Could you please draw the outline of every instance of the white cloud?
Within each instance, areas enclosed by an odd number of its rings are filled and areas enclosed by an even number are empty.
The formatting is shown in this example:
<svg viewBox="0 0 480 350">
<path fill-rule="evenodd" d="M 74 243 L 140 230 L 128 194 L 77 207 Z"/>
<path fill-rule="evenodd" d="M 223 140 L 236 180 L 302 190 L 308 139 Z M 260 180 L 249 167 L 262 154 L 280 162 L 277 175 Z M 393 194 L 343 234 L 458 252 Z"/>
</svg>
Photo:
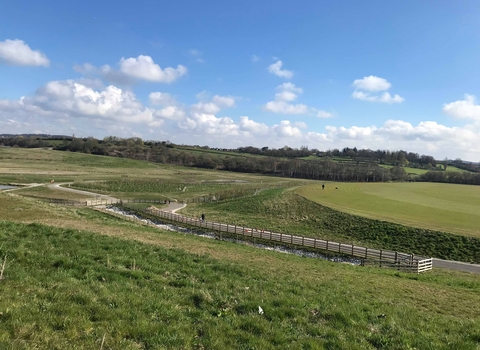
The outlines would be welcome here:
<svg viewBox="0 0 480 350">
<path fill-rule="evenodd" d="M 387 90 L 391 87 L 391 83 L 386 80 L 386 79 L 375 76 L 369 76 L 361 79 L 357 79 L 353 82 L 352 86 L 358 89 L 353 92 L 352 97 L 355 99 L 372 102 L 389 103 L 402 103 L 405 99 L 398 94 L 392 95 L 386 91 L 379 95 L 372 95 L 371 92 L 377 92 Z M 363 90 L 365 91 L 357 91 L 359 90 Z"/>
<path fill-rule="evenodd" d="M 272 64 L 268 67 L 268 71 L 276 76 L 284 78 L 289 79 L 293 77 L 293 72 L 285 69 L 283 71 L 281 68 L 283 64 L 284 63 L 280 60 L 279 59 L 276 63 Z"/>
<path fill-rule="evenodd" d="M 176 104 L 176 102 L 174 98 L 173 98 L 171 94 L 162 92 L 151 92 L 149 95 L 149 100 L 150 104 L 155 105 L 164 105 L 162 106 L 168 105 L 172 105 Z"/>
<path fill-rule="evenodd" d="M 278 88 L 275 89 L 282 91 L 291 91 L 297 93 L 303 93 L 303 89 L 295 86 L 296 85 L 290 82 L 286 82 L 276 87 Z"/>
<path fill-rule="evenodd" d="M 272 127 L 273 132 L 280 137 L 291 137 L 298 138 L 302 136 L 302 133 L 299 127 L 293 125 L 290 121 L 286 120 L 284 120 L 277 124 Z"/>
<path fill-rule="evenodd" d="M 52 81 L 37 90 L 32 97 L 23 97 L 16 101 L 8 100 L 0 100 L 0 112 L 8 119 L 18 120 L 19 123 L 34 123 L 41 126 L 49 125 L 48 131 L 59 129 L 63 133 L 70 128 L 85 128 L 84 132 L 89 133 L 89 129 L 99 127 L 110 130 L 113 126 L 127 126 L 131 124 L 148 125 L 153 127 L 161 125 L 164 119 L 178 119 L 184 116 L 183 110 L 176 106 L 168 106 L 162 109 L 154 109 L 146 107 L 140 102 L 132 92 L 123 90 L 113 85 L 97 90 L 72 80 Z M 86 118 L 90 121 L 85 123 Z"/>
<path fill-rule="evenodd" d="M 372 95 L 368 93 L 365 93 L 361 91 L 354 91 L 352 95 L 353 98 L 365 101 L 373 102 L 390 103 L 400 103 L 404 101 L 405 99 L 397 94 L 396 94 L 392 96 L 390 93 L 386 92 L 380 95 Z"/>
<path fill-rule="evenodd" d="M 304 104 L 290 104 L 282 100 L 277 100 L 275 101 L 271 101 L 266 103 L 263 107 L 264 110 L 276 113 L 285 114 L 304 114 L 308 112 L 308 106 Z"/>
<path fill-rule="evenodd" d="M 320 118 L 325 119 L 334 117 L 333 116 L 333 114 L 326 111 L 320 110 L 317 113 L 317 117 Z"/>
<path fill-rule="evenodd" d="M 250 134 L 257 135 L 265 135 L 269 133 L 269 128 L 266 124 L 262 123 L 256 122 L 252 120 L 247 116 L 242 116 L 240 117 L 239 126 L 240 130 L 247 132 Z"/>
<path fill-rule="evenodd" d="M 212 99 L 213 103 L 214 103 L 220 107 L 234 107 L 235 105 L 235 98 L 231 96 L 223 96 L 215 95 Z"/>
<path fill-rule="evenodd" d="M 121 58 L 120 63 L 120 71 L 126 75 L 134 78 L 149 81 L 156 82 L 171 83 L 187 73 L 187 68 L 181 65 L 179 65 L 175 68 L 168 67 L 162 70 L 160 66 L 154 62 L 150 56 L 141 55 L 136 58 Z"/>
<path fill-rule="evenodd" d="M 279 85 L 276 89 L 281 91 L 275 94 L 275 100 L 266 103 L 263 107 L 264 110 L 276 113 L 285 114 L 305 114 L 309 111 L 309 107 L 304 104 L 293 104 L 287 103 L 293 101 L 297 99 L 298 95 L 296 94 L 304 92 L 301 88 L 296 87 L 295 84 L 289 82 Z"/>
<path fill-rule="evenodd" d="M 136 81 L 141 80 L 152 82 L 170 83 L 175 81 L 187 73 L 187 68 L 182 65 L 178 65 L 177 68 L 168 67 L 163 69 L 157 64 L 153 60 L 150 56 L 141 55 L 136 58 L 132 57 L 128 58 L 121 58 L 119 62 L 119 70 L 113 68 L 109 65 L 104 65 L 98 68 L 88 62 L 81 65 L 74 65 L 73 69 L 78 72 L 87 76 L 98 75 L 113 83 L 123 85 L 128 85 L 132 84 Z"/>
<path fill-rule="evenodd" d="M 391 86 L 391 85 L 386 79 L 370 75 L 372 76 L 368 76 L 361 79 L 356 79 L 353 83 L 352 85 L 357 89 L 369 91 L 381 91 L 388 90 Z"/>
<path fill-rule="evenodd" d="M 235 98 L 231 96 L 226 96 L 214 95 L 210 102 L 208 99 L 208 93 L 205 91 L 203 91 L 197 94 L 197 98 L 201 101 L 191 106 L 192 111 L 196 113 L 202 113 L 209 114 L 213 115 L 217 113 L 223 108 L 230 108 L 235 106 Z"/>
<path fill-rule="evenodd" d="M 293 101 L 297 99 L 297 94 L 291 91 L 281 91 L 283 92 L 276 93 L 275 96 L 275 100 L 280 101 Z"/>
<path fill-rule="evenodd" d="M 32 50 L 24 41 L 17 39 L 13 40 L 7 39 L 0 43 L 0 62 L 4 62 L 11 65 L 26 66 L 42 66 L 46 67 L 50 65 L 50 61 L 45 54 L 37 50 Z"/>
<path fill-rule="evenodd" d="M 239 128 L 230 117 L 225 117 L 219 118 L 212 114 L 200 113 L 193 112 L 189 117 L 179 123 L 179 126 L 181 129 L 205 135 L 214 135 L 226 137 L 239 135 Z"/>
<path fill-rule="evenodd" d="M 443 112 L 456 118 L 461 119 L 467 119 L 480 120 L 480 105 L 475 104 L 475 96 L 467 94 L 465 96 L 465 100 L 460 100 L 446 104 L 444 104 L 443 108 Z"/>
<path fill-rule="evenodd" d="M 467 95 L 464 100 L 445 104 L 444 111 L 452 115 L 474 120 L 473 124 L 451 127 L 432 121 L 424 121 L 415 124 L 402 120 L 388 120 L 380 125 L 327 126 L 323 131 L 314 131 L 301 121 L 285 120 L 269 125 L 242 115 L 237 120 L 232 117 L 215 115 L 221 109 L 235 106 L 236 97 L 217 95 L 209 97 L 204 92 L 199 95 L 200 102 L 186 109 L 169 94 L 164 92 L 153 92 L 149 94 L 150 106 L 143 105 L 132 92 L 112 85 L 97 88 L 72 80 L 50 82 L 36 91 L 33 95 L 14 100 L 0 100 L 0 130 L 6 133 L 40 132 L 49 133 L 101 137 L 112 134 L 123 137 L 146 134 L 153 138 L 169 139 L 173 142 L 191 144 L 207 144 L 213 147 L 237 147 L 246 145 L 275 147 L 307 145 L 311 148 L 326 149 L 349 147 L 398 150 L 402 149 L 423 154 L 430 154 L 439 159 L 460 157 L 464 159 L 478 161 L 480 157 L 480 125 L 477 121 L 477 106 L 473 96 Z M 289 82 L 277 87 L 277 93 L 288 92 L 300 94 L 302 90 Z M 281 94 L 276 101 L 285 103 L 288 110 L 291 95 Z M 307 113 L 321 117 L 325 112 L 307 107 Z"/>
<path fill-rule="evenodd" d="M 260 59 L 260 57 L 254 54 L 251 56 L 251 61 L 254 62 L 258 62 Z"/>
</svg>

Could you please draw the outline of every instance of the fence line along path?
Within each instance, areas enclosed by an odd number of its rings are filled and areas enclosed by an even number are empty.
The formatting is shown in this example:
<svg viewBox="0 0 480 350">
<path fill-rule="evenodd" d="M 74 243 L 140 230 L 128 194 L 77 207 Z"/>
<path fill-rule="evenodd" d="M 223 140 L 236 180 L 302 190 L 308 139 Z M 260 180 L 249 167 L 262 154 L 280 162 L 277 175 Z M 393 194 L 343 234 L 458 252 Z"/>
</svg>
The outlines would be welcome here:
<svg viewBox="0 0 480 350">
<path fill-rule="evenodd" d="M 365 263 L 372 263 L 387 267 L 393 267 L 400 270 L 419 273 L 431 270 L 433 266 L 432 258 L 426 258 L 410 254 L 393 251 L 378 249 L 373 249 L 365 247 L 331 241 L 283 233 L 277 233 L 265 230 L 261 230 L 239 226 L 200 220 L 181 215 L 167 211 L 152 208 L 147 211 L 151 214 L 172 221 L 208 229 L 219 232 L 222 232 L 270 241 L 300 246 L 338 253 L 360 258 Z M 106 198 L 90 199 L 86 201 L 76 201 L 50 200 L 57 204 L 87 206 L 96 206 L 135 203 L 141 203 L 164 204 L 165 200 L 133 199 L 122 200 L 110 197 Z"/>
<path fill-rule="evenodd" d="M 318 249 L 357 257 L 369 263 L 376 263 L 382 266 L 391 267 L 406 271 L 421 273 L 432 269 L 432 259 L 394 251 L 373 249 L 364 247 L 308 237 L 294 235 L 283 233 L 279 233 L 240 226 L 201 220 L 154 208 L 146 208 L 147 212 L 156 216 L 169 220 L 189 225 L 226 233 L 276 242 Z"/>
</svg>

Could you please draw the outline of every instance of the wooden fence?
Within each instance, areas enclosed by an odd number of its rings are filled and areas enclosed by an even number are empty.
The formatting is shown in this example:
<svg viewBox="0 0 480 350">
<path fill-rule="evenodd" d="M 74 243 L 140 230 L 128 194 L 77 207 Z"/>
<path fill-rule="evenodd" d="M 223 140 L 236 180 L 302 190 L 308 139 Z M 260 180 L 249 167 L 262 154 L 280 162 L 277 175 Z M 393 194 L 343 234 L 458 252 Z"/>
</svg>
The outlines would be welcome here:
<svg viewBox="0 0 480 350">
<path fill-rule="evenodd" d="M 235 235 L 240 235 L 247 237 L 316 249 L 347 255 L 359 258 L 363 264 L 374 264 L 382 266 L 395 268 L 399 270 L 420 273 L 433 269 L 432 259 L 394 251 L 373 249 L 365 247 L 325 240 L 283 233 L 279 233 L 240 226 L 200 220 L 170 212 L 154 209 L 147 210 L 150 214 L 175 222 L 182 223 L 186 225 L 208 229 L 219 232 L 223 232 Z M 74 202 L 78 204 L 69 204 L 71 201 L 58 200 L 57 204 L 70 205 L 97 206 L 120 204 L 137 203 L 165 204 L 165 200 L 135 199 L 128 199 L 124 200 L 114 199 L 92 199 L 85 202 Z"/>
<path fill-rule="evenodd" d="M 359 258 L 365 263 L 378 263 L 380 266 L 393 267 L 400 270 L 419 273 L 432 269 L 432 259 L 419 257 L 414 255 L 393 251 L 373 249 L 354 245 L 283 233 L 279 233 L 234 225 L 218 223 L 210 221 L 204 221 L 173 213 L 155 209 L 146 209 L 151 214 L 172 221 L 182 223 L 186 225 L 204 228 L 219 232 L 225 232 L 230 234 L 276 242 L 316 249 L 343 254 Z"/>
</svg>

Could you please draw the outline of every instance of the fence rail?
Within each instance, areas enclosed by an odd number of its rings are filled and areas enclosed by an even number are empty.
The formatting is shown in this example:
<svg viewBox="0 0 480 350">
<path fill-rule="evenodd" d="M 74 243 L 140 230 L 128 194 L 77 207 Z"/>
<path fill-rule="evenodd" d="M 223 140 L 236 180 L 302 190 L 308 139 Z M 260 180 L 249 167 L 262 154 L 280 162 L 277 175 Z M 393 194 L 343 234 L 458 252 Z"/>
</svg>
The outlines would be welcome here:
<svg viewBox="0 0 480 350">
<path fill-rule="evenodd" d="M 210 229 L 214 231 L 223 232 L 271 241 L 318 249 L 357 257 L 366 263 L 377 263 L 381 266 L 391 267 L 400 270 L 421 273 L 432 269 L 432 259 L 419 257 L 413 254 L 409 254 L 393 251 L 373 249 L 354 245 L 283 233 L 279 233 L 240 226 L 218 223 L 210 221 L 203 221 L 189 217 L 156 209 L 147 209 L 147 213 L 172 221 L 182 223 L 192 226 Z"/>
<path fill-rule="evenodd" d="M 200 220 L 177 214 L 156 209 L 149 209 L 149 213 L 168 220 L 215 231 L 222 232 L 270 241 L 300 246 L 349 255 L 360 259 L 366 264 L 378 264 L 382 266 L 395 268 L 399 270 L 421 273 L 433 269 L 432 258 L 425 258 L 409 254 L 393 251 L 375 249 L 331 241 L 283 233 L 277 233 L 269 231 L 246 227 Z M 82 202 L 78 201 L 58 200 L 49 199 L 51 203 L 66 205 L 96 206 L 135 203 L 166 204 L 165 200 L 135 199 L 128 199 L 124 200 L 114 199 L 100 199 L 93 199 Z"/>
</svg>

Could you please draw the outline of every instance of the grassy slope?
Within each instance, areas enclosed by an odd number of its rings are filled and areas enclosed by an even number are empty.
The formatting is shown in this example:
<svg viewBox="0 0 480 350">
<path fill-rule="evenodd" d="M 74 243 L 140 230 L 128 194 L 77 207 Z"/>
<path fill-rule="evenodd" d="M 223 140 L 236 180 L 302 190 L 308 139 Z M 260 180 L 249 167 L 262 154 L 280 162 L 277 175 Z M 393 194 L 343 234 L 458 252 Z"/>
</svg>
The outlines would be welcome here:
<svg viewBox="0 0 480 350">
<path fill-rule="evenodd" d="M 36 224 L 27 226 L 2 222 L 0 226 L 0 260 L 7 253 L 6 278 L 0 282 L 0 348 L 30 349 L 99 348 L 105 334 L 104 349 L 171 348 L 294 348 L 477 349 L 480 343 L 480 283 L 479 276 L 438 270 L 422 275 L 410 275 L 388 270 L 356 267 L 262 251 L 250 247 L 160 231 L 126 222 L 83 208 L 63 208 L 8 194 L 0 194 L 0 219 L 28 223 L 41 223 L 59 227 L 54 229 Z M 119 178 L 126 173 L 135 178 L 175 177 L 180 180 L 194 178 L 226 178 L 225 174 L 183 171 L 179 168 L 156 168 L 86 167 L 76 157 L 62 164 L 57 163 L 62 153 L 41 151 L 23 165 L 21 154 L 5 168 L 6 158 L 0 160 L 3 170 L 21 169 L 26 178 L 44 178 L 37 171 L 72 171 L 71 178 Z M 270 211 L 284 208 L 286 214 L 295 203 L 287 196 L 281 207 L 273 201 Z M 237 210 L 242 206 L 261 208 L 264 202 L 255 199 L 230 207 Z M 279 217 L 264 215 L 267 222 L 289 223 L 282 210 Z M 293 212 L 291 218 L 298 222 L 311 220 Z M 219 214 L 224 218 L 235 217 L 227 210 Z M 53 157 L 49 163 L 37 160 L 41 156 Z M 266 314 L 258 316 L 258 304 L 264 308 Z M 306 208 L 311 208 L 312 202 L 302 200 Z M 386 313 L 386 319 L 376 317 Z"/>
<path fill-rule="evenodd" d="M 100 236 L 83 231 L 56 229 L 36 224 L 27 226 L 0 221 L 0 256 L 8 255 L 5 279 L 0 282 L 0 347 L 20 349 L 99 348 L 105 335 L 105 348 L 114 349 L 162 348 L 211 349 L 293 348 L 408 349 L 476 349 L 480 344 L 480 280 L 478 276 L 437 272 L 418 276 L 377 269 L 356 267 L 256 250 L 250 247 L 180 235 L 181 240 L 197 245 L 207 244 L 225 254 L 222 261 L 210 256 Z M 160 244 L 174 234 L 161 234 Z M 258 305 L 264 309 L 264 315 L 258 314 Z"/>
<path fill-rule="evenodd" d="M 283 193 L 279 190 L 270 190 L 262 193 L 252 198 L 242 198 L 221 202 L 187 206 L 181 211 L 198 218 L 202 212 L 207 214 L 207 219 L 216 221 L 261 229 L 265 228 L 280 232 L 301 234 L 306 236 L 374 247 L 447 259 L 480 263 L 480 239 L 408 227 L 383 221 L 373 220 L 340 212 L 312 202 L 290 191 Z"/>
<path fill-rule="evenodd" d="M 476 237 L 480 237 L 480 229 L 478 225 L 480 218 L 480 187 L 476 186 L 449 184 L 424 183 L 331 183 L 322 191 L 320 184 L 298 188 L 297 192 L 309 200 L 346 212 L 371 218 L 389 221 L 411 226 L 449 232 Z"/>
</svg>

